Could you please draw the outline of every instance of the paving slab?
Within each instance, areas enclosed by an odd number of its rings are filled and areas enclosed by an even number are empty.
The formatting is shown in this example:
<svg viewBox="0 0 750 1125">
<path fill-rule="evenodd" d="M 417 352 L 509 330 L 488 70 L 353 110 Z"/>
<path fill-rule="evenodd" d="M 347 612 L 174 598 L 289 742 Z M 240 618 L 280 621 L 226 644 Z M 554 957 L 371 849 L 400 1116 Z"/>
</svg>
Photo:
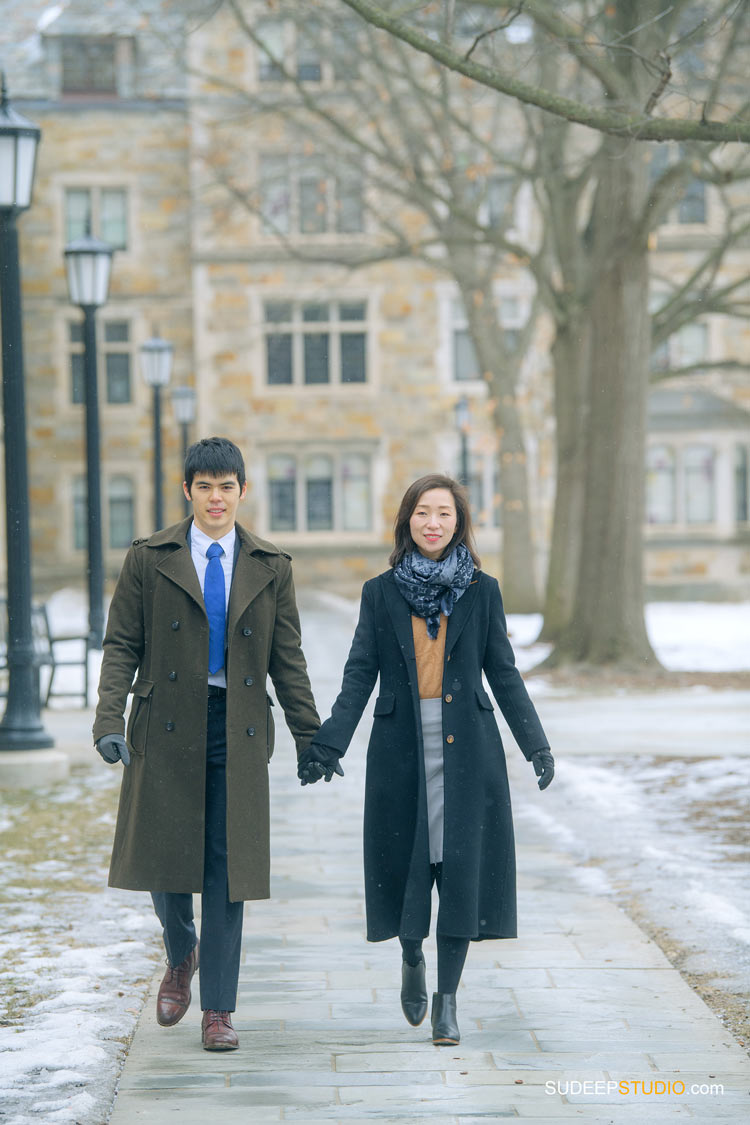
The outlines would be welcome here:
<svg viewBox="0 0 750 1125">
<path fill-rule="evenodd" d="M 239 1051 L 213 1054 L 201 1050 L 198 1003 L 175 1029 L 158 1028 L 153 1010 L 161 970 L 155 977 L 126 1060 L 109 1125 L 172 1121 L 188 1125 L 221 1117 L 222 1125 L 367 1120 L 393 1125 L 424 1119 L 448 1125 L 476 1125 L 509 1117 L 532 1118 L 549 1123 L 589 1120 L 606 1125 L 750 1120 L 750 1058 L 659 950 L 609 897 L 583 890 L 573 875 L 573 862 L 531 817 L 518 818 L 519 939 L 472 944 L 457 1000 L 463 1039 L 457 1048 L 434 1048 L 427 1022 L 415 1030 L 404 1023 L 399 1004 L 400 950 L 394 941 L 373 945 L 365 942 L 361 855 L 361 817 L 366 731 L 364 724 L 344 762 L 346 778 L 302 789 L 295 780 L 292 740 L 281 730 L 272 766 L 272 900 L 247 904 L 236 1025 L 242 1042 Z M 520 777 L 528 765 L 507 748 L 516 807 L 545 797 Z M 685 1094 L 622 1094 L 618 1085 L 657 1081 L 685 1083 Z M 425 942 L 429 991 L 435 989 L 435 943 Z M 572 1094 L 565 1082 L 592 1083 Z"/>
</svg>

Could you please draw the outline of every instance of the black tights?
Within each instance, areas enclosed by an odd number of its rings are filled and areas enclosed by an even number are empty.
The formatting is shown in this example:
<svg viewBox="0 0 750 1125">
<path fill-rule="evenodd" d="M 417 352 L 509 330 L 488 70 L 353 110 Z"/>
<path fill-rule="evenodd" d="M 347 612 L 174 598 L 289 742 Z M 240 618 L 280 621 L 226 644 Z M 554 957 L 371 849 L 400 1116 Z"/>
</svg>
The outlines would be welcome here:
<svg viewBox="0 0 750 1125">
<path fill-rule="evenodd" d="M 469 939 L 437 935 L 438 971 L 438 992 L 442 994 L 452 994 L 457 991 L 469 946 Z M 411 965 L 415 965 L 423 959 L 422 948 L 422 940 L 413 940 L 400 938 L 404 960 Z M 441 874 L 441 864 L 431 865 L 433 881 L 436 881 L 440 892 Z"/>
</svg>

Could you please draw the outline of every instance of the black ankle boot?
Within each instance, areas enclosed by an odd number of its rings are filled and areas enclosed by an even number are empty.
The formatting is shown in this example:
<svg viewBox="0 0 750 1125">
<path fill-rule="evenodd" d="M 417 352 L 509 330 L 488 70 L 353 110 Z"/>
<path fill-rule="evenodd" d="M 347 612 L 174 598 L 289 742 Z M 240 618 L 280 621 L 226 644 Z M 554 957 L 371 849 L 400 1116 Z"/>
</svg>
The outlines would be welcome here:
<svg viewBox="0 0 750 1125">
<path fill-rule="evenodd" d="M 413 1026 L 420 1026 L 427 1013 L 428 999 L 426 991 L 425 970 L 425 962 L 423 958 L 413 967 L 405 959 L 402 963 L 401 1007 L 406 1019 Z"/>
<path fill-rule="evenodd" d="M 438 1045 L 457 1045 L 460 1041 L 460 1032 L 457 1024 L 456 1007 L 456 993 L 450 994 L 433 993 L 431 1015 L 433 1044 Z"/>
</svg>

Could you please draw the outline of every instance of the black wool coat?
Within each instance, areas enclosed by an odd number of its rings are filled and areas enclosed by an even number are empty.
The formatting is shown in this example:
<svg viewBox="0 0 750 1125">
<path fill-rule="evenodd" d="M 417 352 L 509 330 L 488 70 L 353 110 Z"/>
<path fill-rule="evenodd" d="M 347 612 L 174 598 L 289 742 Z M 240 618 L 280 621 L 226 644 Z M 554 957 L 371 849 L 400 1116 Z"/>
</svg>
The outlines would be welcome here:
<svg viewBox="0 0 750 1125">
<path fill-rule="evenodd" d="M 476 570 L 471 585 L 457 602 L 447 624 L 442 699 L 444 766 L 444 847 L 437 933 L 476 940 L 516 937 L 515 851 L 509 788 L 503 747 L 489 696 L 483 685 L 482 672 L 525 758 L 549 744 L 515 663 L 497 580 Z M 416 662 L 410 610 L 390 570 L 364 584 L 358 625 L 344 670 L 342 688 L 329 717 L 313 741 L 345 752 L 378 678 L 379 688 L 367 757 L 364 826 L 364 859 L 368 941 L 380 941 L 396 936 L 419 940 L 429 933 L 431 889 L 425 774 Z"/>
</svg>

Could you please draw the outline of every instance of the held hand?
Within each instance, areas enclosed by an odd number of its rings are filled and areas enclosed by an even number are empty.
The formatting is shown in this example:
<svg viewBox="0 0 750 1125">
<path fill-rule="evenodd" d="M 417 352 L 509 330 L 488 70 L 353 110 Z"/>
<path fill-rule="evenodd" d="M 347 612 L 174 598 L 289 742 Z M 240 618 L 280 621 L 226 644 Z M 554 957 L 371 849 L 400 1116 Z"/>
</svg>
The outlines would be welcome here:
<svg viewBox="0 0 750 1125">
<path fill-rule="evenodd" d="M 537 750 L 532 756 L 531 759 L 535 772 L 539 779 L 538 786 L 540 790 L 544 790 L 551 782 L 554 776 L 554 759 L 552 753 L 547 749 Z"/>
<path fill-rule="evenodd" d="M 344 773 L 339 760 L 341 755 L 339 751 L 320 745 L 313 744 L 299 755 L 297 773 L 302 785 L 313 784 L 324 777 L 326 782 L 331 782 L 334 773 L 343 777 Z"/>
<path fill-rule="evenodd" d="M 124 736 L 119 734 L 103 735 L 95 744 L 96 748 L 106 763 L 113 764 L 121 760 L 124 766 L 128 766 L 130 762 L 130 756 Z"/>
</svg>

